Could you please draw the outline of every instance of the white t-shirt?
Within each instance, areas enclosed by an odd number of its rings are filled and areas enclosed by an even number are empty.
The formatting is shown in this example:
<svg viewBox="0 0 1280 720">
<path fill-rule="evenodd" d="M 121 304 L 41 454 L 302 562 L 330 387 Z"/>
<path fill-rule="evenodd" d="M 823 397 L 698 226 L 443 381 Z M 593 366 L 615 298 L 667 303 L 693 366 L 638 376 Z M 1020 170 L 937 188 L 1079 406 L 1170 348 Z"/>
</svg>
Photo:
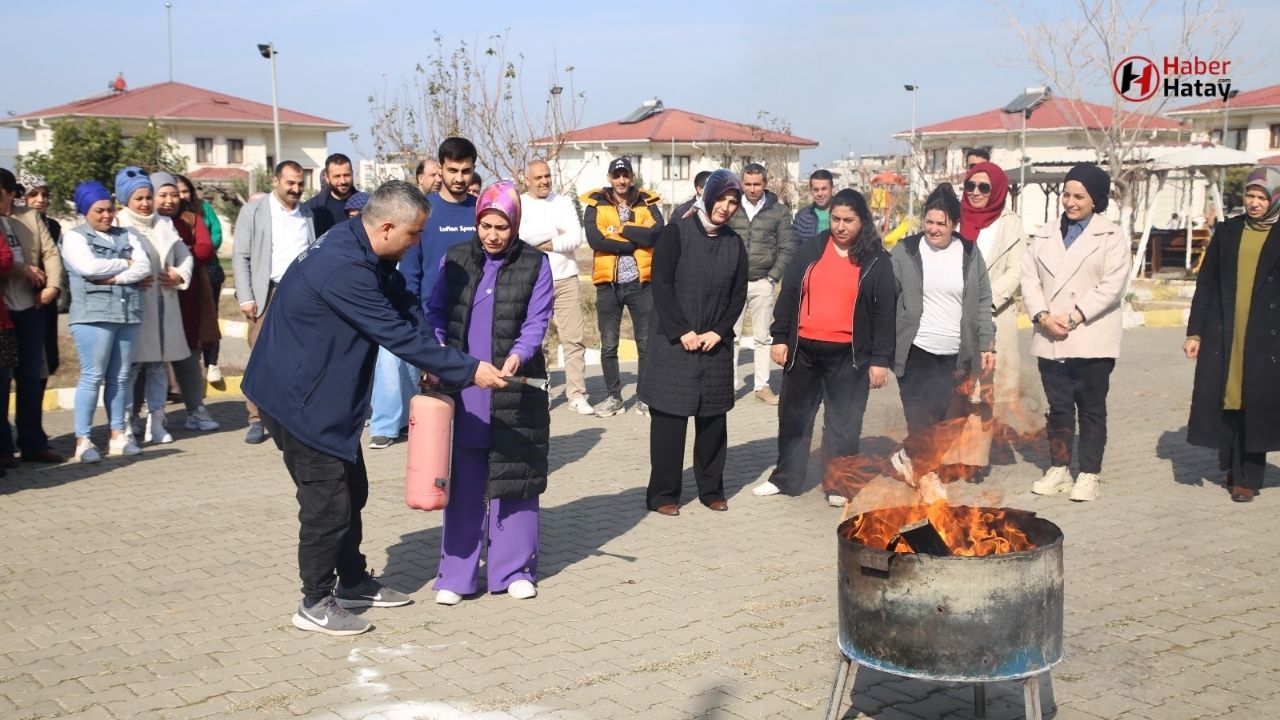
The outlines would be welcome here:
<svg viewBox="0 0 1280 720">
<path fill-rule="evenodd" d="M 292 211 L 285 208 L 273 193 L 269 193 L 267 200 L 270 208 L 272 227 L 272 234 L 270 279 L 275 282 L 279 282 L 285 272 L 294 259 L 307 248 L 310 240 L 307 221 L 301 211 L 301 203 L 297 204 Z"/>
<path fill-rule="evenodd" d="M 992 257 L 991 251 L 997 238 L 999 221 L 984 228 L 980 231 L 976 240 L 976 246 L 985 260 Z"/>
<path fill-rule="evenodd" d="M 571 200 L 566 196 L 553 193 L 543 200 L 535 197 L 525 192 L 521 197 L 521 209 L 520 238 L 531 245 L 538 245 L 547 241 L 552 241 L 551 252 L 547 253 L 553 277 L 556 281 L 579 276 L 579 268 L 573 253 L 582 243 L 584 238 L 581 224 Z"/>
<path fill-rule="evenodd" d="M 947 248 L 938 250 L 922 239 L 920 246 L 923 274 L 923 308 L 920 327 L 913 344 L 935 355 L 954 355 L 959 354 L 962 316 L 962 303 L 964 288 L 963 264 L 964 250 L 960 239 L 954 238 Z"/>
</svg>

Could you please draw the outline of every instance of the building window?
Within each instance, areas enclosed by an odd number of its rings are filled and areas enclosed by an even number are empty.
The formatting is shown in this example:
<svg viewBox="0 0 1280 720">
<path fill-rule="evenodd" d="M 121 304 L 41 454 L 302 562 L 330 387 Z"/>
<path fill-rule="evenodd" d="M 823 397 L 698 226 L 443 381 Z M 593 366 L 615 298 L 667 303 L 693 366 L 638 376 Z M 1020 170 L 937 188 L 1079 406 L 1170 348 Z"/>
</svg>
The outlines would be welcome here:
<svg viewBox="0 0 1280 720">
<path fill-rule="evenodd" d="M 274 173 L 276 163 L 274 155 L 268 154 L 266 156 L 266 167 L 269 173 Z"/>
<path fill-rule="evenodd" d="M 927 163 L 927 171 L 933 173 L 938 173 L 943 172 L 946 166 L 947 148 L 939 148 L 937 149 L 931 149 L 927 151 L 926 159 Z"/>
<path fill-rule="evenodd" d="M 690 177 L 691 156 L 679 156 L 663 155 L 663 180 L 688 180 Z"/>
<path fill-rule="evenodd" d="M 227 164 L 234 165 L 243 164 L 244 160 L 243 154 L 244 148 L 244 143 L 243 139 L 227 139 Z"/>
<path fill-rule="evenodd" d="M 1272 149 L 1280 149 L 1280 124 L 1270 125 L 1270 138 L 1269 147 Z"/>
<path fill-rule="evenodd" d="M 315 187 L 313 178 L 314 176 L 314 169 L 308 168 L 303 170 L 304 180 L 304 188 L 309 189 L 314 189 Z"/>
<path fill-rule="evenodd" d="M 1246 144 L 1247 128 L 1230 128 L 1227 132 L 1227 138 L 1224 142 L 1221 128 L 1210 131 L 1210 140 L 1215 143 L 1222 144 L 1230 148 L 1244 151 Z M 1276 138 L 1275 129 L 1273 126 L 1272 137 L 1274 143 Z"/>
<path fill-rule="evenodd" d="M 198 137 L 195 139 L 196 151 L 196 162 L 202 164 L 213 163 L 213 154 L 214 142 L 212 138 L 202 138 Z"/>
</svg>

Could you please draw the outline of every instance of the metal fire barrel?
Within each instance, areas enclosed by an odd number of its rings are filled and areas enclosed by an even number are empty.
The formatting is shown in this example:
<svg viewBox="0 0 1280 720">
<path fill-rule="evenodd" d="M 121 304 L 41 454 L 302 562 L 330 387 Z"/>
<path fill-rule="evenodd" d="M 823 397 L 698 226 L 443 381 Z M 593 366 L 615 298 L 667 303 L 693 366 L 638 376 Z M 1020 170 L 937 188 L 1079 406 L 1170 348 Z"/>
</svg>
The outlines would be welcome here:
<svg viewBox="0 0 1280 720">
<path fill-rule="evenodd" d="M 938 681 L 981 682 L 1022 679 L 1044 672 L 1063 659 L 1063 533 L 1056 525 L 1027 512 L 1007 510 L 1036 546 L 1033 550 L 981 557 L 939 556 L 894 553 L 846 539 L 854 517 L 838 526 L 839 645 L 842 655 L 860 665 L 902 676 Z"/>
</svg>

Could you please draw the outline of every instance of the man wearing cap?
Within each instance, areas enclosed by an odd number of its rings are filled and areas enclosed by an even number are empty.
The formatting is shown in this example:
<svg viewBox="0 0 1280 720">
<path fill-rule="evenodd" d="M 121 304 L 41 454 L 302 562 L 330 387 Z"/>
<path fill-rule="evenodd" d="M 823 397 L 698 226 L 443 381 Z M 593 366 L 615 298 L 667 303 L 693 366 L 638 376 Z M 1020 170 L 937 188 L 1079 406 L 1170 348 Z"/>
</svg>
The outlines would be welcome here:
<svg viewBox="0 0 1280 720">
<path fill-rule="evenodd" d="M 695 192 L 694 196 L 674 208 L 671 216 L 673 222 L 682 218 L 689 214 L 693 211 L 694 206 L 702 196 L 706 180 L 711 175 L 711 171 L 701 171 L 694 177 L 694 186 Z"/>
<path fill-rule="evenodd" d="M 346 154 L 334 153 L 327 157 L 322 175 L 322 190 L 307 201 L 304 206 L 312 212 L 314 219 L 315 233 L 317 237 L 321 236 L 332 227 L 346 219 L 346 202 L 356 190 L 354 186 L 352 164 Z"/>
<path fill-rule="evenodd" d="M 14 382 L 16 409 L 17 448 L 25 462 L 60 463 L 65 459 L 50 450 L 47 435 L 42 426 L 44 379 L 47 375 L 45 352 L 47 321 L 47 305 L 56 304 L 63 267 L 59 251 L 38 211 L 14 207 L 20 189 L 11 171 L 0 168 L 0 232 L 13 250 L 14 267 L 4 287 L 4 301 L 14 326 L 18 349 L 18 361 L 16 367 L 0 370 L 0 380 L 3 384 L 0 409 L 0 467 L 11 468 L 18 464 L 14 456 L 15 444 L 8 419 L 10 376 Z"/>
<path fill-rule="evenodd" d="M 522 218 L 519 237 L 548 256 L 554 284 L 554 308 L 553 319 L 564 355 L 566 394 L 569 408 L 578 414 L 587 415 L 595 414 L 586 394 L 584 327 L 580 296 L 579 267 L 574 253 L 584 239 L 577 212 L 569 197 L 553 192 L 550 164 L 540 159 L 529 162 L 525 174 L 526 192 L 521 196 Z"/>
<path fill-rule="evenodd" d="M 252 352 L 276 286 L 293 260 L 316 240 L 312 211 L 300 203 L 304 180 L 302 169 L 297 162 L 286 160 L 276 165 L 271 192 L 251 201 L 240 211 L 235 227 L 235 243 L 232 255 L 236 298 L 249 325 L 247 341 Z M 246 398 L 249 425 L 244 442 L 251 444 L 260 444 L 267 438 L 257 407 L 251 399 Z"/>
<path fill-rule="evenodd" d="M 345 217 L 349 219 L 360 215 L 369 198 L 369 194 L 364 192 L 354 192 L 347 200 L 345 204 Z"/>
<path fill-rule="evenodd" d="M 649 318 L 652 306 L 649 284 L 654 244 L 664 224 L 657 194 L 633 187 L 634 171 L 630 159 L 621 156 L 610 163 L 608 168 L 609 186 L 581 195 L 584 212 L 583 223 L 588 244 L 594 251 L 592 281 L 596 288 L 596 308 L 601 341 L 601 366 L 609 396 L 594 409 L 597 417 L 609 417 L 624 411 L 618 357 L 622 311 L 624 307 L 628 310 L 633 325 L 638 355 L 638 377 L 643 375 Z M 635 407 L 637 413 L 648 416 L 647 405 L 637 399 Z"/>
<path fill-rule="evenodd" d="M 779 401 L 769 384 L 771 365 L 770 349 L 772 345 L 770 330 L 772 322 L 775 292 L 795 251 L 790 210 L 774 193 L 766 189 L 768 179 L 766 168 L 758 163 L 749 163 L 744 167 L 741 179 L 744 191 L 741 210 L 731 218 L 730 225 L 746 245 L 748 257 L 748 290 L 746 307 L 735 325 L 735 337 L 741 337 L 745 318 L 750 315 L 754 345 L 754 393 L 757 400 L 769 405 L 777 405 Z M 734 343 L 734 368 L 737 373 L 739 345 Z"/>
</svg>

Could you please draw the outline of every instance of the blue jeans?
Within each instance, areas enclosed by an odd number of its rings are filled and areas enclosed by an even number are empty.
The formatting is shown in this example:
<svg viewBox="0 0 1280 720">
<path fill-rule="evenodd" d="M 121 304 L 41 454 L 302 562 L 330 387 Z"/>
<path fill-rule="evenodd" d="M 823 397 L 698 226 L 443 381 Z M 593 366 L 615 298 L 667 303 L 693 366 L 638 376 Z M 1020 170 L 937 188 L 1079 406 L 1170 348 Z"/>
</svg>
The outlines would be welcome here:
<svg viewBox="0 0 1280 720">
<path fill-rule="evenodd" d="M 42 427 L 42 407 L 44 382 L 41 376 L 45 363 L 45 339 L 48 313 L 45 308 L 32 308 L 27 310 L 10 312 L 18 346 L 18 362 L 16 368 L 0 370 L 0 383 L 3 387 L 0 399 L 0 456 L 9 457 L 14 454 L 14 440 L 8 417 L 11 377 L 15 388 L 16 401 L 15 418 L 17 430 L 17 448 L 24 457 L 31 457 L 48 450 L 48 439 Z"/>
<path fill-rule="evenodd" d="M 375 367 L 371 401 L 370 435 L 396 438 L 408 423 L 408 410 L 410 401 L 417 391 L 419 373 L 415 368 L 380 346 Z"/>
<path fill-rule="evenodd" d="M 81 367 L 81 373 L 75 395 L 74 424 L 77 438 L 89 438 L 94 412 L 96 408 L 99 388 L 105 384 L 103 399 L 111 429 L 117 431 L 125 430 L 125 409 L 133 347 L 141 324 L 133 323 L 128 324 L 99 322 L 95 323 L 75 323 L 70 326 L 70 331 L 77 350 Z"/>
</svg>

